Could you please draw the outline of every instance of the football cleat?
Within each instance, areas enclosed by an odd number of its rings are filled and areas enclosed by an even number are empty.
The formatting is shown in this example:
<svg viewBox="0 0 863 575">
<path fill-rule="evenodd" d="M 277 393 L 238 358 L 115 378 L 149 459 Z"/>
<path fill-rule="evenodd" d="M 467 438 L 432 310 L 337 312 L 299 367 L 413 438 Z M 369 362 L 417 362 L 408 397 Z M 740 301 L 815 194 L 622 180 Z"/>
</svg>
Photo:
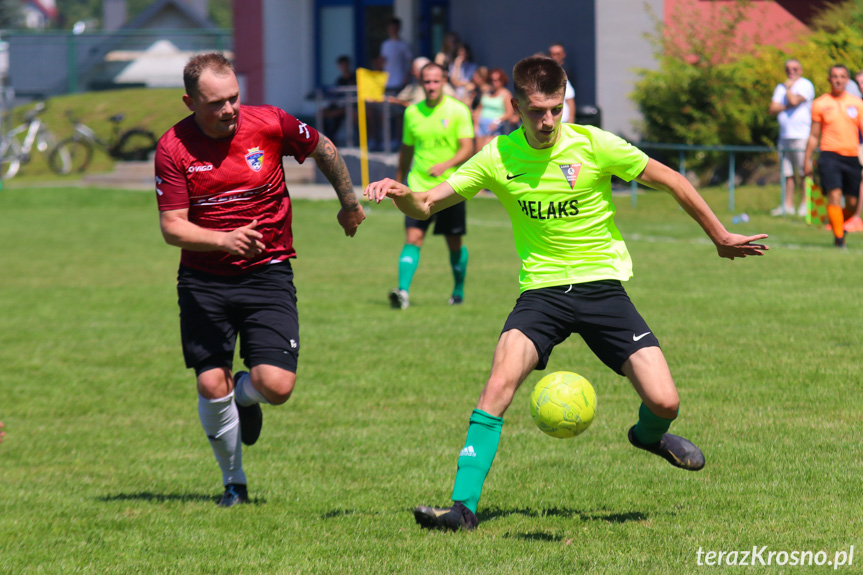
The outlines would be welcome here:
<svg viewBox="0 0 863 575">
<path fill-rule="evenodd" d="M 241 440 L 243 444 L 250 446 L 256 443 L 260 435 L 262 427 L 262 410 L 258 403 L 248 406 L 243 406 L 235 402 L 239 416 Z M 244 371 L 239 371 L 234 376 L 234 382 L 236 383 L 242 375 L 248 373 Z"/>
<path fill-rule="evenodd" d="M 426 529 L 434 529 L 456 531 L 460 530 L 473 531 L 478 524 L 478 519 L 476 515 L 461 502 L 455 502 L 453 506 L 448 508 L 436 508 L 424 506 L 417 507 L 414 511 L 414 516 L 417 524 Z"/>
<path fill-rule="evenodd" d="M 463 297 L 458 295 L 453 295 L 448 301 L 449 305 L 459 305 L 463 304 Z"/>
<path fill-rule="evenodd" d="M 634 431 L 635 425 L 628 432 L 629 442 L 635 447 L 663 457 L 673 466 L 684 469 L 694 471 L 702 469 L 705 464 L 704 455 L 698 447 L 685 438 L 668 433 L 663 435 L 660 441 L 652 444 L 643 444 L 636 437 Z"/>
<path fill-rule="evenodd" d="M 389 294 L 390 303 L 392 308 L 397 309 L 407 309 L 409 306 L 409 295 L 407 291 L 396 288 L 394 288 Z"/>
<path fill-rule="evenodd" d="M 846 241 L 844 237 L 844 236 L 841 238 L 834 238 L 834 245 L 836 248 L 845 249 L 847 248 Z"/>
<path fill-rule="evenodd" d="M 223 507 L 230 507 L 241 504 L 245 504 L 249 502 L 248 494 L 246 485 L 238 484 L 229 484 L 225 486 L 225 490 L 221 498 L 218 503 L 218 506 Z"/>
<path fill-rule="evenodd" d="M 845 232 L 859 232 L 863 231 L 863 220 L 858 216 L 854 216 L 844 222 L 843 228 Z"/>
</svg>

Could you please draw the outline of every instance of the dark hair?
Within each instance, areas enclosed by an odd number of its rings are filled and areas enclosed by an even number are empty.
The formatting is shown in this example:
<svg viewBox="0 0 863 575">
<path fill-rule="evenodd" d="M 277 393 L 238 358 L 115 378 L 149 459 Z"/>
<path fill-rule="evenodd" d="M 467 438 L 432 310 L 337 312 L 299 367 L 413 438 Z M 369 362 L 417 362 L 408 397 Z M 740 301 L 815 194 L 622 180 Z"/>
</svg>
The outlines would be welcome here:
<svg viewBox="0 0 863 575">
<path fill-rule="evenodd" d="M 567 77 L 562 68 L 553 60 L 549 58 L 532 56 L 520 60 L 513 68 L 514 93 L 516 98 L 521 98 L 534 93 L 546 95 L 553 95 L 565 92 Z"/>
<path fill-rule="evenodd" d="M 184 85 L 187 95 L 196 95 L 200 78 L 204 71 L 209 69 L 214 73 L 218 75 L 225 75 L 234 71 L 233 64 L 221 53 L 214 52 L 212 53 L 198 54 L 190 59 L 184 68 L 183 73 Z"/>
<path fill-rule="evenodd" d="M 390 19 L 389 24 L 394 25 L 396 25 L 400 30 L 401 26 L 401 19 L 397 18 L 398 17 L 394 17 Z"/>
<path fill-rule="evenodd" d="M 501 77 L 502 83 L 505 86 L 509 82 L 509 78 L 506 73 L 502 68 L 494 68 L 489 71 L 489 83 L 493 75 L 497 74 Z"/>
<path fill-rule="evenodd" d="M 425 64 L 420 71 L 419 77 L 421 81 L 424 73 L 427 69 L 433 68 L 437 68 L 441 70 L 443 79 L 446 80 L 448 74 L 446 69 L 442 66 L 434 62 L 430 62 Z"/>
<path fill-rule="evenodd" d="M 341 64 L 342 63 L 350 64 L 351 60 L 350 56 L 346 55 L 342 55 L 337 58 L 337 63 Z"/>
<path fill-rule="evenodd" d="M 835 69 L 844 69 L 847 75 L 850 77 L 850 73 L 848 67 L 843 64 L 833 64 L 829 69 L 828 73 L 833 73 L 831 72 Z"/>
</svg>

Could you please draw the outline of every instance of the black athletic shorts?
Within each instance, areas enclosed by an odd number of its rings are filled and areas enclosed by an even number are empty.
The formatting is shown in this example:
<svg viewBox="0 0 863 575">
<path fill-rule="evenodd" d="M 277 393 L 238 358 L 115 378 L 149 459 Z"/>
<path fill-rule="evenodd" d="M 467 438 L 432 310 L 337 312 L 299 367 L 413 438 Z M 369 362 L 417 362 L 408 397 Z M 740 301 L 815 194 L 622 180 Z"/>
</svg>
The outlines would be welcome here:
<svg viewBox="0 0 863 575">
<path fill-rule="evenodd" d="M 198 271 L 181 265 L 178 274 L 178 300 L 180 311 L 181 338 L 186 367 L 195 369 L 198 375 L 210 369 L 232 366 L 237 335 L 240 339 L 240 354 L 247 368 L 261 364 L 273 365 L 296 373 L 300 343 L 296 294 L 290 261 L 264 266 L 241 276 L 221 276 Z"/>
<path fill-rule="evenodd" d="M 611 369 L 623 376 L 621 367 L 634 352 L 646 347 L 659 346 L 659 342 L 633 305 L 620 281 L 614 280 L 603 280 L 592 282 L 527 290 L 520 295 L 501 332 L 518 329 L 534 343 L 539 357 L 536 370 L 545 369 L 553 348 L 574 333 L 578 333 L 598 358 Z"/>
<path fill-rule="evenodd" d="M 861 178 L 861 165 L 857 156 L 843 156 L 833 152 L 821 152 L 818 161 L 821 188 L 825 193 L 835 189 L 841 189 L 844 196 L 859 197 Z"/>
<path fill-rule="evenodd" d="M 433 235 L 441 235 L 462 236 L 466 235 L 466 202 L 461 202 L 432 215 L 428 220 L 420 220 L 405 216 L 405 228 L 419 228 L 425 233 L 433 221 L 435 224 Z"/>
</svg>

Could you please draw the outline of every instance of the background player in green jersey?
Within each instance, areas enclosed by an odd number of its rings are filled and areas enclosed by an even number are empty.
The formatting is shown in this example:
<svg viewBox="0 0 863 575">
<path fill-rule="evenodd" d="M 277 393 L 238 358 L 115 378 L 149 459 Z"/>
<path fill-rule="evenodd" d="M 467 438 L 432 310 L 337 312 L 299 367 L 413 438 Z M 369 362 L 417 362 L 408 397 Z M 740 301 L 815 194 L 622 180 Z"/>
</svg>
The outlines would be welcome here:
<svg viewBox="0 0 863 575">
<path fill-rule="evenodd" d="M 597 128 L 560 123 L 566 77 L 562 69 L 550 59 L 532 56 L 517 63 L 513 72 L 515 95 L 512 103 L 524 125 L 514 133 L 496 138 L 446 181 L 420 194 L 391 179 L 373 183 L 364 190 L 368 199 L 379 201 L 389 196 L 403 212 L 419 219 L 473 197 L 482 187 L 493 191 L 507 210 L 512 221 L 517 250 L 521 258 L 521 295 L 507 320 L 495 350 L 491 372 L 470 419 L 466 443 L 460 455 L 453 493 L 454 506 L 446 508 L 418 507 L 413 514 L 422 527 L 472 530 L 477 524 L 476 510 L 482 487 L 497 450 L 505 412 L 519 386 L 533 369 L 544 369 L 553 348 L 573 333 L 578 333 L 605 364 L 630 380 L 642 400 L 638 421 L 628 432 L 630 444 L 665 458 L 671 465 L 690 470 L 702 469 L 705 459 L 699 448 L 686 439 L 666 432 L 679 411 L 680 399 L 657 339 L 633 306 L 620 282 L 632 276 L 628 251 L 614 223 L 610 179 L 614 175 L 669 192 L 714 242 L 719 256 L 731 259 L 763 254 L 767 247 L 758 243 L 767 235 L 745 236 L 728 232 L 690 183 L 680 174 L 653 160 L 618 137 Z"/>
<path fill-rule="evenodd" d="M 404 131 L 396 178 L 401 183 L 407 173 L 407 185 L 414 189 L 427 190 L 442 182 L 474 153 L 473 128 L 470 111 L 463 103 L 444 94 L 447 78 L 445 70 L 437 64 L 429 63 L 420 71 L 420 78 L 425 94 L 425 100 L 407 108 L 404 117 Z M 464 284 L 468 259 L 467 249 L 462 244 L 462 237 L 466 232 L 466 212 L 464 203 L 439 212 L 432 218 L 421 220 L 405 215 L 406 241 L 399 258 L 398 287 L 390 291 L 390 301 L 393 308 L 406 309 L 409 305 L 409 289 L 419 263 L 421 249 L 427 229 L 434 219 L 436 235 L 444 235 L 450 254 L 450 261 L 454 278 L 454 287 L 449 304 L 462 304 L 464 296 Z"/>
</svg>

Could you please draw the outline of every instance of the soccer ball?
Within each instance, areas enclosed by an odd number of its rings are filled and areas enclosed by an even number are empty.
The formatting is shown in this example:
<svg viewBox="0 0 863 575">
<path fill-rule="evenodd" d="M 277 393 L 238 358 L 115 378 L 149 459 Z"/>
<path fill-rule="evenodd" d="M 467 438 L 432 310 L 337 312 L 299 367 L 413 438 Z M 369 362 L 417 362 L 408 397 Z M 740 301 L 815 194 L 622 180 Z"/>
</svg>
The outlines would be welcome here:
<svg viewBox="0 0 863 575">
<path fill-rule="evenodd" d="M 550 436 L 558 438 L 570 438 L 579 435 L 589 427 L 596 414 L 597 400 L 594 389 L 584 377 L 574 373 L 561 371 L 552 373 L 542 378 L 536 385 L 531 395 L 530 406 L 531 416 L 539 429 Z"/>
</svg>

